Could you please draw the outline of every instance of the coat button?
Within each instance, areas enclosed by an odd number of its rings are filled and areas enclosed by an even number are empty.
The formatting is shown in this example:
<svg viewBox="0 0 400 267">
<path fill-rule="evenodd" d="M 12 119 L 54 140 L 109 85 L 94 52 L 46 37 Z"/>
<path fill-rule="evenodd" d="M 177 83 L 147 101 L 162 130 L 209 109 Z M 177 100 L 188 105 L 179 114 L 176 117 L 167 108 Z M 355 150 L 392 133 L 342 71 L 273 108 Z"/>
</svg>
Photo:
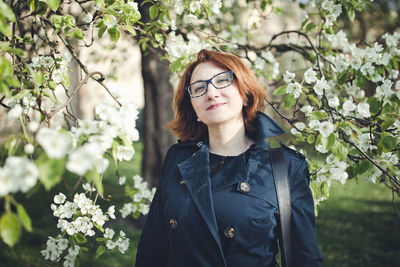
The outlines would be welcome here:
<svg viewBox="0 0 400 267">
<path fill-rule="evenodd" d="M 250 190 L 250 185 L 246 182 L 242 182 L 240 185 L 240 190 L 243 192 L 249 192 Z"/>
<path fill-rule="evenodd" d="M 184 179 L 182 177 L 179 181 L 179 182 L 181 185 L 185 185 L 186 183 Z"/>
<path fill-rule="evenodd" d="M 172 218 L 169 220 L 170 227 L 173 229 L 176 229 L 178 225 L 178 223 L 176 219 Z"/>
<path fill-rule="evenodd" d="M 203 146 L 202 145 L 202 142 L 200 140 L 196 145 L 199 147 Z"/>
<path fill-rule="evenodd" d="M 232 227 L 226 227 L 224 231 L 224 235 L 229 239 L 235 238 L 234 237 L 235 233 L 235 229 Z"/>
</svg>

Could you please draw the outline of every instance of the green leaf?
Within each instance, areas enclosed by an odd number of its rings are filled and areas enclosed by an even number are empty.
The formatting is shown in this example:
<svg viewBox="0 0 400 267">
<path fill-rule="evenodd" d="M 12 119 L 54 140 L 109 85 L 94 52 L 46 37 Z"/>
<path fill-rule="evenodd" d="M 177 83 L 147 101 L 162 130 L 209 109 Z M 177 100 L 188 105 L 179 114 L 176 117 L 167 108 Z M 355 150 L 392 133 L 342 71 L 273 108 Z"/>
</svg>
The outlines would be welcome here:
<svg viewBox="0 0 400 267">
<path fill-rule="evenodd" d="M 317 107 L 321 107 L 321 103 L 320 100 L 319 100 L 313 95 L 309 94 L 308 96 L 310 100 L 316 104 L 317 105 L 319 106 Z"/>
<path fill-rule="evenodd" d="M 169 67 L 172 73 L 176 73 L 181 67 L 182 66 L 182 62 L 183 58 L 180 58 L 170 63 Z"/>
<path fill-rule="evenodd" d="M 164 39 L 162 34 L 160 33 L 156 33 L 155 36 L 156 41 L 160 44 L 162 45 L 164 43 Z"/>
<path fill-rule="evenodd" d="M 346 70 L 344 71 L 339 74 L 337 79 L 338 83 L 342 85 L 346 83 L 347 79 L 347 77 L 348 71 Z"/>
<path fill-rule="evenodd" d="M 29 7 L 31 12 L 34 12 L 36 8 L 34 7 L 37 5 L 37 1 L 39 0 L 28 0 Z"/>
<path fill-rule="evenodd" d="M 12 10 L 6 3 L 1 0 L 0 3 L 0 18 L 1 16 L 12 22 L 15 22 L 16 20 L 15 14 L 14 14 Z"/>
<path fill-rule="evenodd" d="M 13 75 L 14 73 L 13 67 L 11 63 L 5 58 L 1 56 L 0 57 L 0 77 L 8 77 Z"/>
<path fill-rule="evenodd" d="M 51 18 L 52 23 L 55 28 L 58 29 L 62 27 L 63 25 L 63 17 L 58 15 L 53 15 Z"/>
<path fill-rule="evenodd" d="M 348 179 L 351 179 L 357 177 L 358 173 L 358 169 L 359 165 L 358 164 L 355 164 L 351 165 L 346 168 L 346 172 L 348 173 Z"/>
<path fill-rule="evenodd" d="M 332 133 L 327 139 L 327 147 L 325 148 L 329 149 L 335 144 L 336 140 L 335 135 Z"/>
<path fill-rule="evenodd" d="M 312 22 L 310 23 L 306 26 L 306 33 L 310 32 L 311 31 L 316 27 L 316 24 Z"/>
<path fill-rule="evenodd" d="M 62 17 L 63 22 L 67 25 L 70 26 L 74 26 L 76 22 L 75 18 L 71 15 L 66 15 Z"/>
<path fill-rule="evenodd" d="M 45 77 L 43 72 L 39 71 L 38 71 L 36 72 L 35 72 L 33 76 L 34 80 L 38 85 L 42 85 L 44 82 L 44 77 Z"/>
<path fill-rule="evenodd" d="M 267 5 L 267 1 L 266 0 L 262 0 L 260 4 L 260 9 L 261 7 L 262 11 L 265 11 Z"/>
<path fill-rule="evenodd" d="M 19 204 L 17 206 L 17 213 L 20 221 L 25 229 L 26 230 L 29 232 L 32 232 L 32 225 L 31 220 L 23 205 Z"/>
<path fill-rule="evenodd" d="M 396 70 L 399 70 L 398 62 L 397 62 L 396 58 L 393 57 L 392 59 L 393 65 Z"/>
<path fill-rule="evenodd" d="M 76 233 L 74 236 L 74 237 L 77 242 L 77 244 L 82 244 L 87 242 L 87 240 L 85 236 L 84 236 L 80 233 Z"/>
<path fill-rule="evenodd" d="M 97 6 L 101 9 L 105 8 L 105 4 L 104 0 L 96 0 L 96 2 Z"/>
<path fill-rule="evenodd" d="M 3 214 L 0 219 L 0 234 L 3 241 L 5 243 L 10 247 L 12 247 L 16 244 L 20 237 L 21 233 L 21 226 L 17 216 L 13 213 L 12 212 L 8 212 Z"/>
<path fill-rule="evenodd" d="M 63 84 L 67 87 L 70 85 L 70 78 L 68 72 L 64 71 L 63 70 L 61 80 Z"/>
<path fill-rule="evenodd" d="M 372 167 L 372 165 L 370 161 L 366 159 L 363 160 L 358 163 L 359 168 L 358 172 L 359 174 L 363 174 L 365 172 L 371 167 Z"/>
<path fill-rule="evenodd" d="M 333 147 L 332 150 L 332 152 L 338 160 L 339 161 L 343 161 L 347 156 L 348 152 L 348 148 L 347 144 L 343 141 L 339 142 L 336 142 Z"/>
<path fill-rule="evenodd" d="M 391 152 L 397 145 L 397 139 L 392 136 L 387 135 L 382 138 L 380 142 L 383 146 L 383 152 Z"/>
<path fill-rule="evenodd" d="M 83 32 L 82 30 L 78 28 L 79 29 L 74 30 L 73 35 L 76 39 L 82 40 L 84 35 L 83 36 Z"/>
<path fill-rule="evenodd" d="M 106 250 L 104 246 L 100 245 L 97 249 L 96 254 L 96 258 L 97 258 L 104 254 Z"/>
<path fill-rule="evenodd" d="M 64 173 L 65 165 L 65 159 L 50 159 L 44 154 L 42 154 L 38 159 L 36 162 L 37 167 L 39 168 L 40 176 L 39 178 L 41 182 L 44 186 L 46 190 L 49 190 L 61 181 L 62 175 Z"/>
<path fill-rule="evenodd" d="M 137 34 L 136 31 L 132 28 L 133 27 L 129 25 L 125 25 L 125 29 L 129 32 L 134 36 L 138 35 Z"/>
<path fill-rule="evenodd" d="M 158 6 L 156 5 L 154 5 L 150 7 L 149 11 L 150 15 L 150 19 L 153 20 L 158 16 L 159 10 Z"/>
<path fill-rule="evenodd" d="M 286 94 L 288 95 L 285 95 L 284 100 L 284 104 L 285 108 L 286 108 L 290 109 L 289 108 L 293 107 L 296 102 L 296 98 L 294 98 L 294 96 L 290 94 Z"/>
<path fill-rule="evenodd" d="M 376 115 L 379 111 L 381 107 L 382 103 L 378 99 L 374 97 L 370 97 L 367 102 L 370 106 L 370 111 L 372 115 Z"/>
<path fill-rule="evenodd" d="M 100 39 L 103 35 L 106 30 L 107 30 L 107 26 L 103 24 L 104 25 L 101 25 L 98 31 L 98 38 Z"/>
<path fill-rule="evenodd" d="M 314 143 L 315 139 L 315 136 L 312 134 L 307 137 L 307 142 L 310 144 Z"/>
<path fill-rule="evenodd" d="M 93 182 L 94 182 L 96 188 L 98 192 L 102 197 L 103 195 L 103 191 L 104 191 L 102 182 L 102 178 L 100 174 L 96 169 L 96 168 L 91 169 L 93 170 L 88 171 L 85 175 L 86 180 L 90 183 Z"/>
<path fill-rule="evenodd" d="M 60 4 L 60 1 L 58 0 L 46 0 L 46 2 L 49 7 L 52 11 L 56 12 Z"/>
<path fill-rule="evenodd" d="M 117 42 L 120 36 L 120 33 L 117 27 L 118 26 L 113 26 L 115 27 L 108 28 L 108 32 L 110 36 L 110 40 L 113 42 Z"/>
<path fill-rule="evenodd" d="M 5 18 L 0 16 L 0 33 L 4 34 L 6 36 L 11 36 L 12 33 L 10 25 L 6 22 Z"/>
<path fill-rule="evenodd" d="M 396 120 L 396 119 L 389 117 L 387 117 L 381 124 L 381 130 L 385 130 L 389 128 Z"/>
<path fill-rule="evenodd" d="M 323 120 L 327 118 L 328 116 L 329 115 L 325 112 L 319 111 L 315 111 L 311 113 L 311 117 L 312 119 Z"/>
<path fill-rule="evenodd" d="M 280 87 L 275 90 L 274 89 L 273 95 L 282 95 L 286 93 L 287 84 L 286 86 L 286 84 L 281 86 Z"/>
<path fill-rule="evenodd" d="M 354 8 L 353 8 L 350 6 L 346 6 L 346 12 L 348 17 L 351 22 L 353 22 L 355 17 L 355 12 Z"/>
</svg>

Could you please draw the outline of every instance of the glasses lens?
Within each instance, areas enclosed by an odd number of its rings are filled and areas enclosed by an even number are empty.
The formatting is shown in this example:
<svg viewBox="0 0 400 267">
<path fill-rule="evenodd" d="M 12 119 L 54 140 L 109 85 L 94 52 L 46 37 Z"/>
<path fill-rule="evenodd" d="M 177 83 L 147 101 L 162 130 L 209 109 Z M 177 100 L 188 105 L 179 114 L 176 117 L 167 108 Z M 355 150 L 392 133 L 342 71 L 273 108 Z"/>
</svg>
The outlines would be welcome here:
<svg viewBox="0 0 400 267">
<path fill-rule="evenodd" d="M 201 82 L 197 82 L 189 86 L 189 90 L 192 97 L 197 97 L 205 93 L 207 87 L 207 83 L 205 82 L 199 81 Z"/>
<path fill-rule="evenodd" d="M 218 89 L 220 89 L 228 86 L 232 84 L 233 81 L 231 73 L 227 72 L 225 72 L 220 74 L 219 74 L 212 79 L 212 84 Z"/>
</svg>

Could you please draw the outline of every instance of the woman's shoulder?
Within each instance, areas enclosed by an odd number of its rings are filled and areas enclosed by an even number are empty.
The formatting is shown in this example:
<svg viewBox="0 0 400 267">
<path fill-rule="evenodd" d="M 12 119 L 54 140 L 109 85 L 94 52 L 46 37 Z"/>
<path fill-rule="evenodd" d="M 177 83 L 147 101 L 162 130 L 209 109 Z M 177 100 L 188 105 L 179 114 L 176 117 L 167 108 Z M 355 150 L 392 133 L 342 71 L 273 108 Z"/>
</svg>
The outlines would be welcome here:
<svg viewBox="0 0 400 267">
<path fill-rule="evenodd" d="M 285 158 L 290 159 L 288 160 L 301 161 L 305 161 L 305 155 L 294 149 L 281 143 L 280 146 L 284 149 L 285 153 Z"/>
</svg>

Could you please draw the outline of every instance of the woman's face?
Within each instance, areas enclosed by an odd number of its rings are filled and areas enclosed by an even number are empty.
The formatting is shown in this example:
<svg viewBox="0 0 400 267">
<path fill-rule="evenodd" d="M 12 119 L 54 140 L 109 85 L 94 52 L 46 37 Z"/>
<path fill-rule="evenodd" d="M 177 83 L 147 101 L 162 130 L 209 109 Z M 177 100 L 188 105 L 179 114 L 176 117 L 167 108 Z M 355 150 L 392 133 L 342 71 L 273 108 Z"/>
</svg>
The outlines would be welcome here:
<svg viewBox="0 0 400 267">
<path fill-rule="evenodd" d="M 239 123 L 243 124 L 242 110 L 243 104 L 243 100 L 239 93 L 237 82 L 234 80 L 232 84 L 222 89 L 217 89 L 209 82 L 207 86 L 207 92 L 203 95 L 196 98 L 191 98 L 192 105 L 200 121 L 210 127 L 225 123 Z M 211 62 L 203 62 L 196 66 L 191 76 L 190 85 L 197 81 L 201 81 L 208 80 L 214 76 L 228 70 L 218 66 Z"/>
</svg>

